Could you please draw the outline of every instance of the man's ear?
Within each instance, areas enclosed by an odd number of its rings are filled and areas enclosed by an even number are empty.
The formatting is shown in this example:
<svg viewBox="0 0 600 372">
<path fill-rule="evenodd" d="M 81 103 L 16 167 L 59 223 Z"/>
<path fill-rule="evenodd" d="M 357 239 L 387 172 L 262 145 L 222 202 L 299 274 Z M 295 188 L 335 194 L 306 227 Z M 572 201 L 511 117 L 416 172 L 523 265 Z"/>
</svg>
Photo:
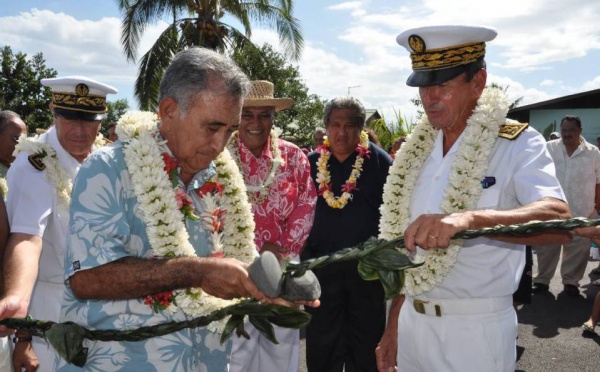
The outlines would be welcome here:
<svg viewBox="0 0 600 372">
<path fill-rule="evenodd" d="M 487 80 L 487 72 L 485 69 L 481 69 L 475 74 L 474 78 L 476 79 L 476 85 L 479 90 L 480 88 L 482 92 L 484 88 L 485 88 Z"/>
<path fill-rule="evenodd" d="M 159 110 L 158 114 L 162 121 L 163 120 L 167 120 L 172 119 L 174 115 L 178 112 L 178 105 L 176 101 L 174 99 L 170 98 L 164 98 L 159 104 Z"/>
</svg>

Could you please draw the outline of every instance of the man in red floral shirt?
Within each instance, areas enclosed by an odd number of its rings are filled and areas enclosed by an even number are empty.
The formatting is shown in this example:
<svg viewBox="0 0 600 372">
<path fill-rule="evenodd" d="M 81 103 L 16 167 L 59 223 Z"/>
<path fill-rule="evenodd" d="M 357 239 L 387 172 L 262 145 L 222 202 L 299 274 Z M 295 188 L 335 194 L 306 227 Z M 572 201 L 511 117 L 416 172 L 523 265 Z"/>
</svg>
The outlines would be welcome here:
<svg viewBox="0 0 600 372">
<path fill-rule="evenodd" d="M 274 85 L 267 81 L 253 81 L 251 90 L 243 105 L 241 122 L 239 130 L 233 134 L 228 146 L 243 175 L 255 220 L 255 243 L 260 251 L 268 250 L 274 253 L 280 261 L 296 260 L 301 252 L 313 224 L 315 206 L 317 197 L 315 187 L 310 176 L 310 167 L 307 157 L 296 145 L 278 138 L 273 129 L 275 112 L 289 108 L 294 102 L 288 98 L 274 98 Z M 240 338 L 234 339 L 230 368 L 231 372 L 246 371 L 297 371 L 299 362 L 299 331 L 295 329 L 282 328 L 275 326 L 275 333 L 279 344 L 274 344 L 265 338 L 249 323 L 246 327 L 251 339 Z"/>
</svg>

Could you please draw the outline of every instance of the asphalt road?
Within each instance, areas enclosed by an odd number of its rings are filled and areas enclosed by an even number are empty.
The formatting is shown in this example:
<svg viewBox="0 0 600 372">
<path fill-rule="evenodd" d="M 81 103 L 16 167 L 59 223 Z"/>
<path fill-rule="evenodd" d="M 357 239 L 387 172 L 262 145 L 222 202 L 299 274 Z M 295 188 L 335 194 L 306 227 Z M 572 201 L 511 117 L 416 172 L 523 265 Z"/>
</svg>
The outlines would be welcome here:
<svg viewBox="0 0 600 372">
<path fill-rule="evenodd" d="M 519 328 L 517 344 L 517 371 L 532 372 L 600 372 L 600 335 L 590 339 L 583 337 L 580 326 L 587 320 L 590 315 L 596 293 L 600 292 L 600 287 L 592 286 L 591 282 L 600 276 L 592 276 L 589 272 L 599 264 L 589 261 L 587 267 L 586 274 L 580 283 L 581 294 L 576 297 L 569 296 L 562 292 L 563 288 L 560 274 L 556 274 L 551 283 L 549 294 L 534 294 L 532 304 L 523 306 L 518 310 Z M 300 358 L 300 367 L 299 372 L 307 372 L 305 361 L 304 339 L 301 337 Z M 536 265 L 533 273 L 537 272 Z M 536 262 L 534 254 L 534 266 Z"/>
<path fill-rule="evenodd" d="M 600 291 L 600 287 L 591 285 L 591 282 L 600 278 L 600 276 L 592 276 L 589 272 L 599 264 L 589 261 L 587 267 L 586 273 L 580 284 L 581 295 L 574 297 L 564 294 L 560 274 L 556 274 L 551 283 L 549 293 L 541 294 L 534 294 L 532 304 L 523 306 L 518 312 L 519 326 L 519 337 L 517 341 L 519 358 L 517 364 L 517 371 L 538 372 L 559 372 L 600 371 L 600 335 L 593 338 L 585 338 L 580 327 L 590 316 L 595 296 Z M 534 266 L 534 273 L 538 270 Z"/>
</svg>

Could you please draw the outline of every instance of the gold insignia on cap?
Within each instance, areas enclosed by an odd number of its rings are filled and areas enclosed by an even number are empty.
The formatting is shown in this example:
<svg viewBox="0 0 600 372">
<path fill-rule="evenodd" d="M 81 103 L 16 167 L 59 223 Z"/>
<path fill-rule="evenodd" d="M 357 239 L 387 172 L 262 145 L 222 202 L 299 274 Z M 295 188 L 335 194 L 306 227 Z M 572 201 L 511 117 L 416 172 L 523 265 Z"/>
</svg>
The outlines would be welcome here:
<svg viewBox="0 0 600 372">
<path fill-rule="evenodd" d="M 45 169 L 46 167 L 44 163 L 43 162 L 43 158 L 42 154 L 38 153 L 34 153 L 29 156 L 28 159 L 30 163 L 36 170 L 41 171 Z"/>
<path fill-rule="evenodd" d="M 408 42 L 411 48 L 414 52 L 415 53 L 423 53 L 426 49 L 426 45 L 424 39 L 417 35 L 410 35 L 408 39 Z"/>
<path fill-rule="evenodd" d="M 444 69 L 472 63 L 485 55 L 485 43 L 479 42 L 477 43 L 467 44 L 443 48 L 431 49 L 426 52 L 415 52 L 411 53 L 412 67 L 414 71 L 430 71 Z M 409 37 L 409 42 L 414 51 L 412 42 Z"/>
<path fill-rule="evenodd" d="M 80 96 L 87 96 L 89 93 L 89 87 L 85 84 L 81 83 L 77 85 L 75 89 L 75 93 Z"/>
<path fill-rule="evenodd" d="M 498 136 L 510 140 L 514 140 L 528 127 L 528 123 L 508 122 L 500 126 L 500 130 Z"/>
</svg>

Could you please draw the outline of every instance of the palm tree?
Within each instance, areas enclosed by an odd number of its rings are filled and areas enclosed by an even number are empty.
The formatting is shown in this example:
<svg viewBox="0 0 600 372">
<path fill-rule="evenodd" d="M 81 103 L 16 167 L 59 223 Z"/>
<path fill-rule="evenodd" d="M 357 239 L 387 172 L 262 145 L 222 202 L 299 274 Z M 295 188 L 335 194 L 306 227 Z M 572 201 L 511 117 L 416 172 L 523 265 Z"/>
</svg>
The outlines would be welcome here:
<svg viewBox="0 0 600 372">
<path fill-rule="evenodd" d="M 254 45 L 250 40 L 252 31 L 251 20 L 275 28 L 287 56 L 294 60 L 298 60 L 303 46 L 303 38 L 301 33 L 299 20 L 292 16 L 293 0 L 258 0 L 254 1 L 214 0 L 117 0 L 119 8 L 123 13 L 121 43 L 128 60 L 135 63 L 139 43 L 144 31 L 149 24 L 162 19 L 170 19 L 171 23 L 162 33 L 147 53 L 141 58 L 138 75 L 135 85 L 135 94 L 142 110 L 156 110 L 159 85 L 163 73 L 174 55 L 179 51 L 192 46 L 200 46 L 223 52 L 229 49 L 234 50 L 245 45 Z M 225 22 L 225 17 L 230 21 L 239 22 L 244 32 Z"/>
</svg>

